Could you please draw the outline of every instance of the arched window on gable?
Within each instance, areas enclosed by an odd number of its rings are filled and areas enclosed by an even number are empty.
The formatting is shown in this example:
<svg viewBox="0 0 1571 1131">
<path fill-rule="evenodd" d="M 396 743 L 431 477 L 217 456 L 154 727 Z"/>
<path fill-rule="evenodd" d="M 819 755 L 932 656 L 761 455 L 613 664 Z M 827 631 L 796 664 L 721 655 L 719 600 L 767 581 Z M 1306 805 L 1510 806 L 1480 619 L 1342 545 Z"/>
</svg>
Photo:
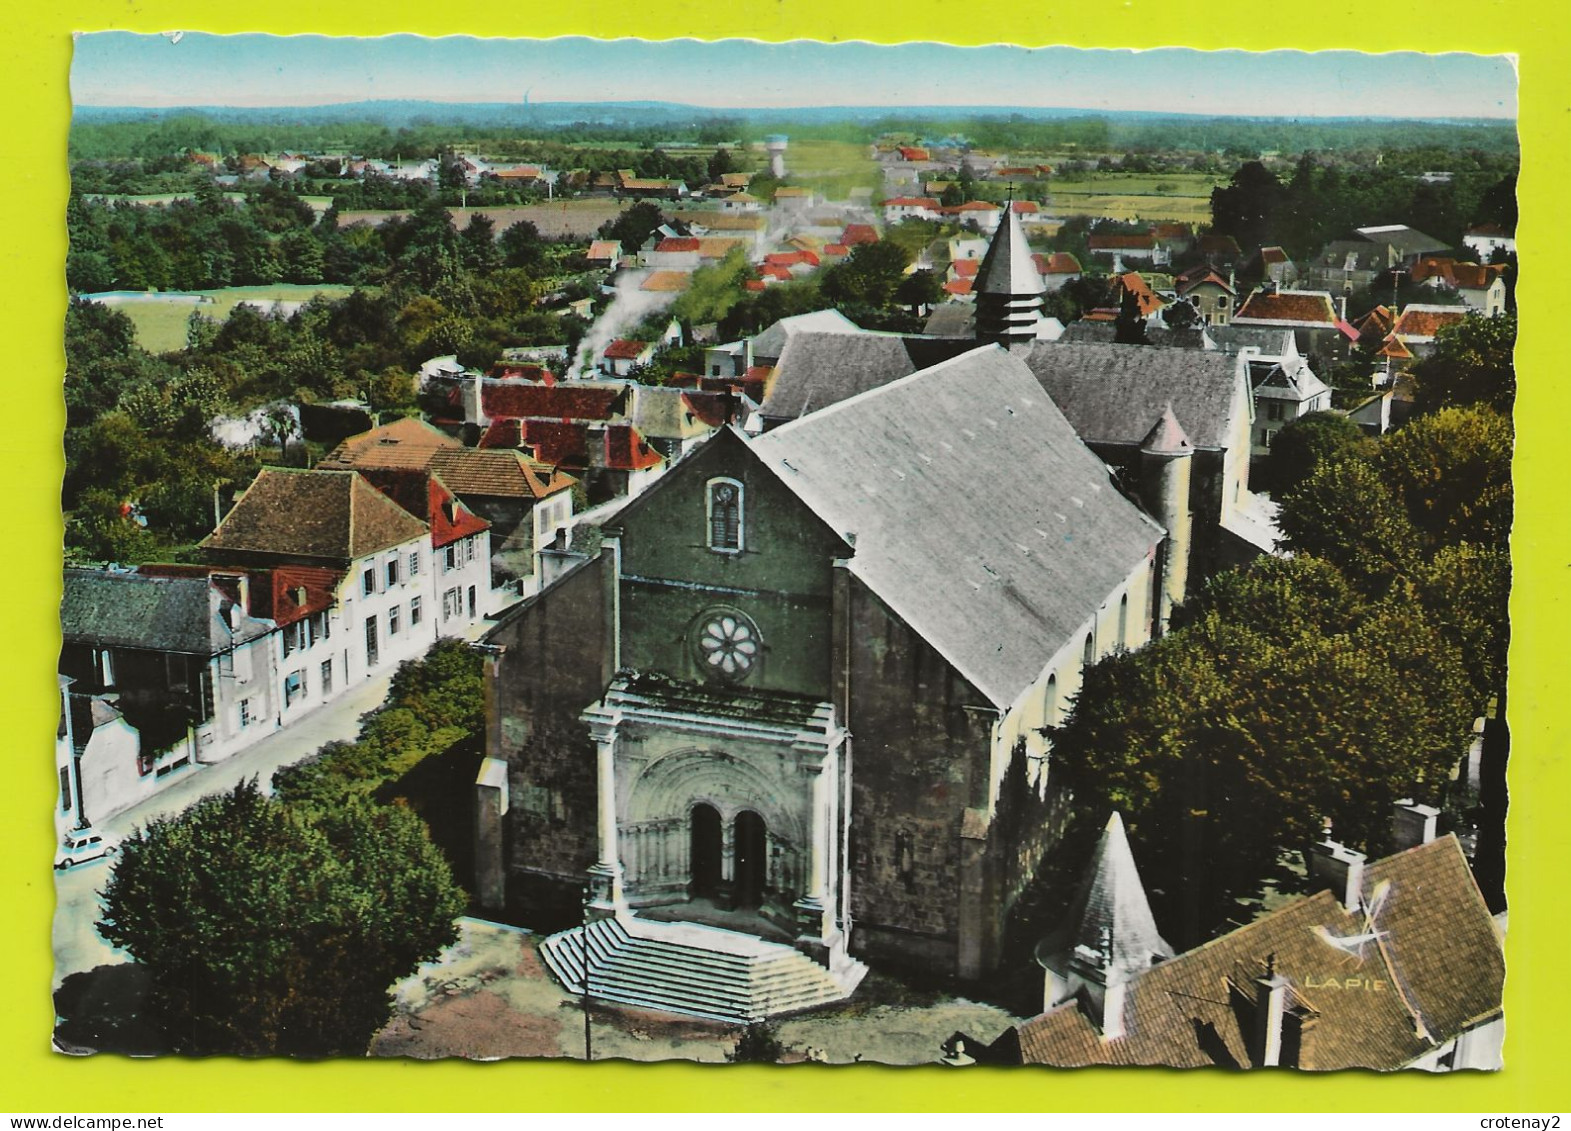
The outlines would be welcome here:
<svg viewBox="0 0 1571 1131">
<path fill-rule="evenodd" d="M 1126 592 L 1121 598 L 1118 612 L 1117 631 L 1117 645 L 1122 648 L 1128 649 L 1128 613 L 1129 599 Z"/>
<path fill-rule="evenodd" d="M 743 548 L 743 486 L 738 480 L 723 478 L 709 481 L 707 495 L 708 543 L 710 550 L 725 553 L 740 553 Z"/>
<path fill-rule="evenodd" d="M 1057 726 L 1059 722 L 1058 713 L 1058 691 L 1056 681 L 1056 673 L 1049 675 L 1044 692 L 1043 713 L 1043 726 L 1048 727 Z"/>
<path fill-rule="evenodd" d="M 1095 647 L 1094 632 L 1089 632 L 1085 638 L 1083 648 L 1082 662 L 1083 666 L 1088 667 L 1095 661 Z"/>
</svg>

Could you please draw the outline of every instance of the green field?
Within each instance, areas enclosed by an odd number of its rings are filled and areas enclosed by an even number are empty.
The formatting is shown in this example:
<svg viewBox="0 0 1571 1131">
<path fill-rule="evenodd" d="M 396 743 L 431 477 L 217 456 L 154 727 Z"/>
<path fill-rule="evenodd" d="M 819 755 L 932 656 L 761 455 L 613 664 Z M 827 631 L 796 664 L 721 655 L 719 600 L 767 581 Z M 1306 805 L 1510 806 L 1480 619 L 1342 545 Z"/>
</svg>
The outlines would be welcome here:
<svg viewBox="0 0 1571 1131">
<path fill-rule="evenodd" d="M 165 206 L 179 200 L 193 200 L 193 194 L 188 192 L 175 192 L 171 193 L 134 195 L 128 194 L 89 194 L 87 199 L 105 203 L 127 202 L 132 204 L 152 206 Z M 299 198 L 319 213 L 325 212 L 331 205 L 333 200 L 332 196 L 303 196 Z M 223 197 L 231 203 L 243 203 L 248 199 L 247 194 L 236 192 L 224 192 Z"/>
<path fill-rule="evenodd" d="M 1058 215 L 1088 215 L 1128 221 L 1170 220 L 1204 224 L 1210 222 L 1210 197 L 1213 189 L 1226 183 L 1226 178 L 1207 174 L 1185 173 L 1142 174 L 1138 173 L 1094 172 L 1068 177 L 1054 177 L 1050 183 L 1049 209 Z"/>
<path fill-rule="evenodd" d="M 788 182 L 813 188 L 828 200 L 846 200 L 852 188 L 863 187 L 877 191 L 881 184 L 881 170 L 869 154 L 869 146 L 855 143 L 805 140 L 790 142 L 785 153 L 785 163 Z"/>
<path fill-rule="evenodd" d="M 168 292 L 158 298 L 112 299 L 100 300 L 127 315 L 135 325 L 138 344 L 153 353 L 181 349 L 186 343 L 188 321 L 193 311 L 200 310 L 204 315 L 221 321 L 240 303 L 249 303 L 266 309 L 276 302 L 303 302 L 318 294 L 340 299 L 352 292 L 353 287 L 333 284 L 299 285 L 278 284 L 270 286 L 237 287 L 197 292 Z M 211 300 L 195 304 L 182 301 L 161 301 L 165 296 L 198 295 Z"/>
</svg>

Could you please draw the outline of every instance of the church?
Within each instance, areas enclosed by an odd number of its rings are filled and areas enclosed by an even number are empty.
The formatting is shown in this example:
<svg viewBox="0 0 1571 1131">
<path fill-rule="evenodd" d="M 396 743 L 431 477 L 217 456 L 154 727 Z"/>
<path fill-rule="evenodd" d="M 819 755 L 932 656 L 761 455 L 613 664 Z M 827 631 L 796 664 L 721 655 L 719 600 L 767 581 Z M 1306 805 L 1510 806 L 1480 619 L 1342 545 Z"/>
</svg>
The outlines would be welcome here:
<svg viewBox="0 0 1571 1131">
<path fill-rule="evenodd" d="M 1180 518 L 1172 535 L 1150 515 L 1182 516 L 1191 448 L 1170 412 L 1151 422 L 1143 507 L 1126 497 L 1018 356 L 991 343 L 751 438 L 726 428 L 598 525 L 597 543 L 490 632 L 488 757 L 480 779 L 476 890 L 482 904 L 538 928 L 608 920 L 625 926 L 729 912 L 725 925 L 785 942 L 832 972 L 863 961 L 976 980 L 994 971 L 1005 914 L 1051 840 L 1051 822 L 1023 817 L 1044 791 L 1045 728 L 1065 714 L 1089 662 L 1147 641 L 1181 588 L 1187 526 Z"/>
</svg>

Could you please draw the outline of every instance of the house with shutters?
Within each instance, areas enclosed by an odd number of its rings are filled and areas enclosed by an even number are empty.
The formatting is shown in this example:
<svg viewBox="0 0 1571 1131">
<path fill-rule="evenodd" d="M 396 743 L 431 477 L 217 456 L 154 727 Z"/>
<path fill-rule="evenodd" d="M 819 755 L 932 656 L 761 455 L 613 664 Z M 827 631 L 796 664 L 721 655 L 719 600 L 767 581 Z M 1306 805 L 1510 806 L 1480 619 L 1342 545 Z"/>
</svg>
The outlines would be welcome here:
<svg viewBox="0 0 1571 1131">
<path fill-rule="evenodd" d="M 324 606 L 314 617 L 294 621 L 280 629 L 278 645 L 281 696 L 280 719 L 284 723 L 354 684 L 422 654 L 438 637 L 462 633 L 484 616 L 490 588 L 489 526 L 441 488 L 427 485 L 423 500 L 417 490 L 411 502 L 422 514 L 412 513 L 356 471 L 264 468 L 199 549 L 212 566 L 280 571 L 306 568 L 322 579 L 320 599 L 304 584 L 294 595 Z M 439 550 L 433 543 L 432 518 L 439 519 Z"/>
</svg>

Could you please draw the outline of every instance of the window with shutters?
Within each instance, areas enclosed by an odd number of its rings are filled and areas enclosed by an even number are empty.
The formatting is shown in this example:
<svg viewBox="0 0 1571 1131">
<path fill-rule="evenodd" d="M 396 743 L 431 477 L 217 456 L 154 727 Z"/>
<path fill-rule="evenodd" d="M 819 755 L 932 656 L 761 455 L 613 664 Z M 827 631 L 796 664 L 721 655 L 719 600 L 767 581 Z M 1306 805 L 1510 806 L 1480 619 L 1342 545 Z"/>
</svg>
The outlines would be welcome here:
<svg viewBox="0 0 1571 1131">
<path fill-rule="evenodd" d="M 718 479 L 710 481 L 708 489 L 708 546 L 714 551 L 726 553 L 739 553 L 743 548 L 743 490 L 741 482 L 731 479 Z"/>
</svg>

